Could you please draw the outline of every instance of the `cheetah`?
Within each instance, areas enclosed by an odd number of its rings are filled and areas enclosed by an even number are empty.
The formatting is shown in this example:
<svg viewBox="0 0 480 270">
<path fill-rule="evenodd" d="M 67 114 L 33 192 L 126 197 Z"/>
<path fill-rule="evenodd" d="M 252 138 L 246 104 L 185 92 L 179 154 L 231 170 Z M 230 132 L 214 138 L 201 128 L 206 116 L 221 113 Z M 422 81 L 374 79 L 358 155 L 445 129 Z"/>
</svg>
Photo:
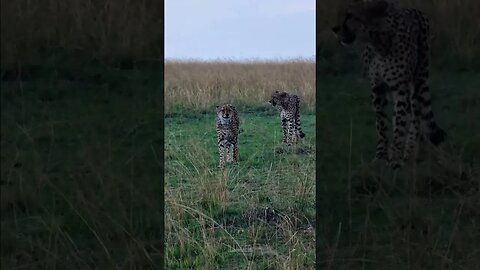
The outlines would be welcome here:
<svg viewBox="0 0 480 270">
<path fill-rule="evenodd" d="M 432 102 L 428 83 L 429 75 L 429 20 L 422 11 L 416 9 L 402 8 L 383 0 L 360 1 L 356 0 L 339 14 L 339 22 L 332 29 L 341 44 L 347 46 L 359 40 L 364 46 L 361 56 L 364 67 L 364 71 L 370 80 L 372 103 L 376 118 L 377 145 L 374 160 L 383 160 L 394 169 L 401 168 L 409 157 L 417 155 L 418 140 L 428 139 L 433 145 L 437 146 L 445 140 L 447 135 L 443 129 L 439 127 L 435 121 L 431 106 Z M 387 129 L 385 108 L 387 104 L 386 95 L 391 96 L 394 108 L 392 117 L 393 135 L 393 142 L 388 150 L 389 142 L 386 134 Z"/>
<path fill-rule="evenodd" d="M 298 96 L 290 93 L 284 92 L 275 91 L 271 96 L 269 102 L 274 108 L 276 105 L 279 111 L 282 124 L 283 134 L 283 143 L 290 145 L 292 143 L 296 143 L 298 138 L 304 138 L 305 135 L 301 128 L 300 117 L 300 100 Z"/>
<path fill-rule="evenodd" d="M 227 153 L 226 161 L 235 163 L 239 161 L 238 145 L 239 123 L 239 117 L 236 108 L 231 104 L 225 104 L 221 106 L 216 106 L 216 130 L 218 139 L 219 157 L 220 161 L 218 167 L 223 168 L 225 164 L 225 150 Z"/>
</svg>

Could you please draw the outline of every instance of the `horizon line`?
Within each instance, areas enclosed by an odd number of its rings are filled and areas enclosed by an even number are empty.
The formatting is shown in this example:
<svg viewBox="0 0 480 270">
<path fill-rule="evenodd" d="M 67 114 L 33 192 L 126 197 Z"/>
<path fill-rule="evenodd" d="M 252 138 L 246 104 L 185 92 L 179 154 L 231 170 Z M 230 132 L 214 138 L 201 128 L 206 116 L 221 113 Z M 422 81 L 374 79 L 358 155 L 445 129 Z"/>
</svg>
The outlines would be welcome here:
<svg viewBox="0 0 480 270">
<path fill-rule="evenodd" d="M 239 58 L 241 59 L 230 57 L 206 58 L 197 58 L 193 57 L 187 58 L 173 58 L 175 57 L 168 58 L 164 58 L 164 63 L 171 62 L 202 62 L 229 63 L 236 62 L 240 63 L 263 62 L 316 62 L 316 57 L 314 54 L 313 56 L 307 57 L 299 56 L 301 57 L 289 57 L 281 58 L 283 57 L 267 58 L 252 57 L 250 58 Z"/>
</svg>

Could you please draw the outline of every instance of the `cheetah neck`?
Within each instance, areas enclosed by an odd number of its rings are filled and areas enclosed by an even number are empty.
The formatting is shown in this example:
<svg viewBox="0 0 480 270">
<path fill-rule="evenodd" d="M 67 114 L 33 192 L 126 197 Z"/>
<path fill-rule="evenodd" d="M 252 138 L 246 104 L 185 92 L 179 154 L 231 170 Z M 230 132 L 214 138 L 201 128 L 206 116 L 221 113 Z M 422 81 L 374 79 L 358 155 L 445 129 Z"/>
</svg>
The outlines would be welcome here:
<svg viewBox="0 0 480 270">
<path fill-rule="evenodd" d="M 378 31 L 370 31 L 369 34 L 369 38 L 367 42 L 366 43 L 372 47 L 375 51 L 376 53 L 380 55 L 385 56 L 389 55 L 391 52 L 392 42 L 393 38 L 391 33 L 390 32 Z"/>
</svg>

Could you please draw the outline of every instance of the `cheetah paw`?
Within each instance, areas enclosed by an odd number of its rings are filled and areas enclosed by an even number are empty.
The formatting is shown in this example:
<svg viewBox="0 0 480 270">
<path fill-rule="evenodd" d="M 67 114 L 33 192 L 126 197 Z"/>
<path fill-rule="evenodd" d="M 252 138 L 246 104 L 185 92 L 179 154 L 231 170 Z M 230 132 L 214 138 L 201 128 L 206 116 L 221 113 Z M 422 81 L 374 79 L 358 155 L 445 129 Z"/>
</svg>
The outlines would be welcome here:
<svg viewBox="0 0 480 270">
<path fill-rule="evenodd" d="M 383 167 L 388 165 L 388 161 L 386 159 L 382 158 L 380 158 L 376 157 L 372 159 L 371 164 L 374 166 L 381 166 Z"/>
<path fill-rule="evenodd" d="M 388 167 L 389 167 L 393 170 L 397 170 L 401 168 L 404 164 L 405 163 L 401 160 L 392 160 L 388 162 Z"/>
</svg>

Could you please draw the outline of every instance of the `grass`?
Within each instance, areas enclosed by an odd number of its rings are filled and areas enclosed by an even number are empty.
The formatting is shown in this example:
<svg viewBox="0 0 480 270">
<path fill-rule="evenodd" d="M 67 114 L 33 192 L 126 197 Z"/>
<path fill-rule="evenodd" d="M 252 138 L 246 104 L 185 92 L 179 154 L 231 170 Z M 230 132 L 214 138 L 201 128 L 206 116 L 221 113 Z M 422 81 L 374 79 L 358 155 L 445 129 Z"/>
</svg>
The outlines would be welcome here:
<svg viewBox="0 0 480 270">
<path fill-rule="evenodd" d="M 117 70 L 88 66 L 80 68 L 58 66 L 41 66 L 27 77 L 20 79 L 5 77 L 1 82 L 1 216 L 1 269 L 159 269 L 163 262 L 163 229 L 161 164 L 158 159 L 162 151 L 163 136 L 159 120 L 161 99 L 158 90 L 161 70 Z"/>
<path fill-rule="evenodd" d="M 230 165 L 224 173 L 218 169 L 218 150 L 216 146 L 215 114 L 184 115 L 166 119 L 165 179 L 166 223 L 166 264 L 169 269 L 214 269 L 218 267 L 225 269 L 295 269 L 312 269 L 314 264 L 314 223 L 315 151 L 314 147 L 315 129 L 315 115 L 304 115 L 303 120 L 304 130 L 308 136 L 303 143 L 293 148 L 281 146 L 281 131 L 279 118 L 276 114 L 240 113 L 242 129 L 239 139 L 240 162 L 236 165 Z"/>
<path fill-rule="evenodd" d="M 448 142 L 438 150 L 426 144 L 421 148 L 419 161 L 411 163 L 395 174 L 382 166 L 371 163 L 374 153 L 376 139 L 374 119 L 370 103 L 368 83 L 356 74 L 331 75 L 317 74 L 318 93 L 317 171 L 321 172 L 317 185 L 317 219 L 320 225 L 317 237 L 319 250 L 317 262 L 322 269 L 474 269 L 479 263 L 479 250 L 480 182 L 480 127 L 477 120 L 480 116 L 478 87 L 480 83 L 478 73 L 472 72 L 433 72 L 432 84 L 433 108 L 438 123 L 449 133 Z"/>
<path fill-rule="evenodd" d="M 165 77 L 166 96 L 165 147 L 166 267 L 173 269 L 313 269 L 315 261 L 314 245 L 315 203 L 315 117 L 313 113 L 314 103 L 314 92 L 314 63 L 294 61 L 287 63 L 223 63 L 167 62 Z M 228 101 L 236 105 L 239 111 L 241 130 L 239 137 L 240 163 L 228 165 L 226 172 L 218 169 L 218 150 L 216 144 L 215 117 L 215 105 Z M 270 94 L 276 90 L 293 91 L 303 97 L 302 125 L 307 137 L 298 145 L 291 147 L 282 146 L 281 128 L 278 112 L 266 102 Z"/>
</svg>

